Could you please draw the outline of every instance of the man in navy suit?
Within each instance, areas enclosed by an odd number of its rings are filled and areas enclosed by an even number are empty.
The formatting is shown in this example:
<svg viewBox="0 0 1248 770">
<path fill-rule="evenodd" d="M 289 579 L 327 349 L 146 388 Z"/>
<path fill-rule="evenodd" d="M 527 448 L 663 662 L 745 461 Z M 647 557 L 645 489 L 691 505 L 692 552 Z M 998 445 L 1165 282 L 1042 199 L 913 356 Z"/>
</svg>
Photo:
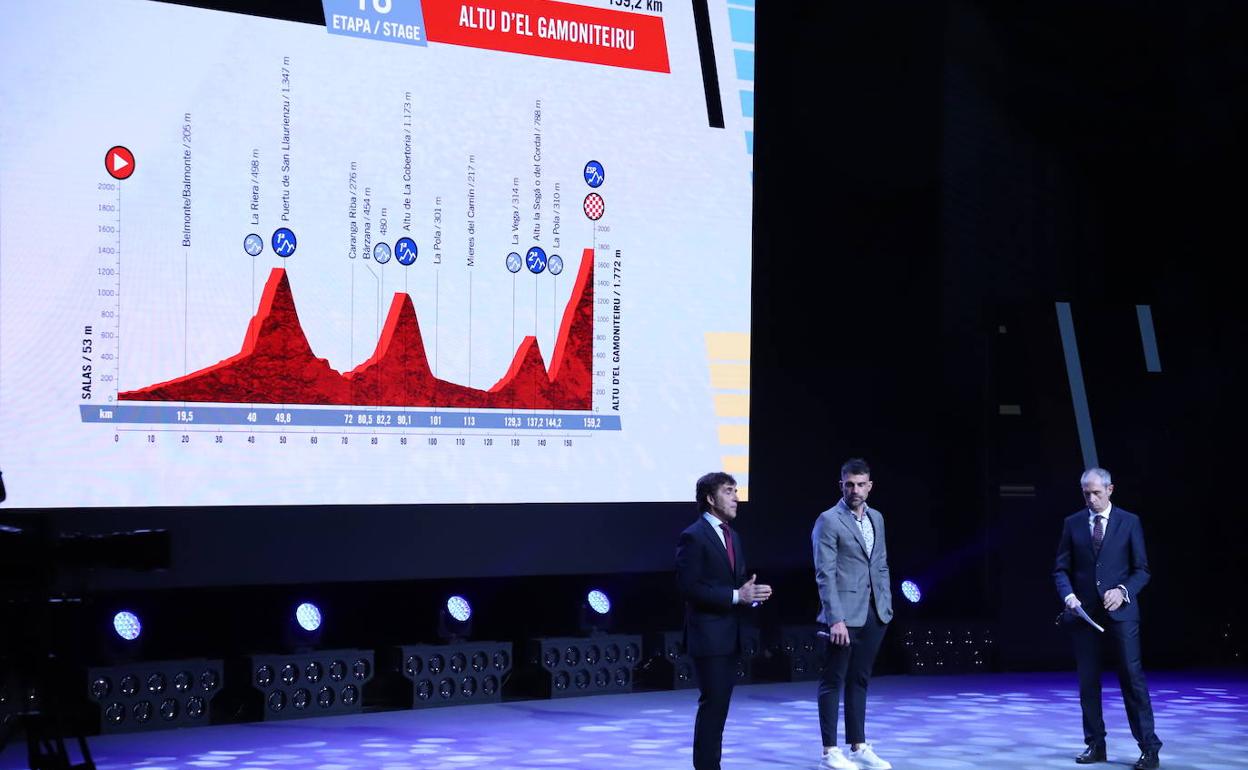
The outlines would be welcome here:
<svg viewBox="0 0 1248 770">
<path fill-rule="evenodd" d="M 696 770 L 720 770 L 722 736 L 735 679 L 736 661 L 741 649 L 743 615 L 754 604 L 771 597 L 771 586 L 756 583 L 755 574 L 746 579 L 745 560 L 739 536 L 728 526 L 736 517 L 738 499 L 735 479 L 726 472 L 707 473 L 698 480 L 694 489 L 700 517 L 679 536 L 676 554 L 676 571 L 679 590 L 685 602 L 685 651 L 692 657 L 700 691 L 693 743 L 693 765 Z"/>
<path fill-rule="evenodd" d="M 1139 594 L 1150 578 L 1140 517 L 1110 503 L 1113 487 L 1109 471 L 1092 467 L 1080 477 L 1086 508 L 1065 519 L 1053 573 L 1058 593 L 1067 607 L 1064 619 L 1072 637 L 1077 666 L 1086 750 L 1075 759 L 1079 765 L 1107 761 L 1106 734 L 1101 701 L 1101 645 L 1103 639 L 1117 654 L 1119 681 L 1131 731 L 1142 753 L 1134 767 L 1138 770 L 1158 769 L 1161 742 L 1154 731 L 1154 718 L 1141 661 Z M 1104 635 L 1075 615 L 1073 610 L 1080 607 L 1105 630 Z"/>
</svg>

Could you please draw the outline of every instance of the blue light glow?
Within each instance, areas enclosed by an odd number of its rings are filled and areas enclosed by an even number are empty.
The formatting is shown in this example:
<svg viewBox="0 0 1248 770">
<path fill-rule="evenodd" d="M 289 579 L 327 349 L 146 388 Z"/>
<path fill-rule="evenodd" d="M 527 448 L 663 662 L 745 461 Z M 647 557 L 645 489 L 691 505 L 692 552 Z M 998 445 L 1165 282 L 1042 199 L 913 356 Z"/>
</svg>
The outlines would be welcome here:
<svg viewBox="0 0 1248 770">
<path fill-rule="evenodd" d="M 317 606 L 309 602 L 305 602 L 300 604 L 296 609 L 295 616 L 300 627 L 309 632 L 314 631 L 320 628 L 322 621 L 322 616 L 321 612 Z"/>
<path fill-rule="evenodd" d="M 457 621 L 462 623 L 467 621 L 471 618 L 472 612 L 470 603 L 462 596 L 456 595 L 451 597 L 447 600 L 446 607 L 449 614 Z"/>
<path fill-rule="evenodd" d="M 598 614 L 604 615 L 610 612 L 611 607 L 611 603 L 608 597 L 603 591 L 595 589 L 590 591 L 587 597 L 588 605 Z"/>
<path fill-rule="evenodd" d="M 915 582 L 906 579 L 901 586 L 901 590 L 905 598 L 912 603 L 917 603 L 921 600 L 922 596 L 921 590 Z"/>
<path fill-rule="evenodd" d="M 137 615 L 129 611 L 122 610 L 116 613 L 113 619 L 113 626 L 117 634 L 123 639 L 129 641 L 133 641 L 140 636 L 142 628 L 141 623 Z"/>
</svg>

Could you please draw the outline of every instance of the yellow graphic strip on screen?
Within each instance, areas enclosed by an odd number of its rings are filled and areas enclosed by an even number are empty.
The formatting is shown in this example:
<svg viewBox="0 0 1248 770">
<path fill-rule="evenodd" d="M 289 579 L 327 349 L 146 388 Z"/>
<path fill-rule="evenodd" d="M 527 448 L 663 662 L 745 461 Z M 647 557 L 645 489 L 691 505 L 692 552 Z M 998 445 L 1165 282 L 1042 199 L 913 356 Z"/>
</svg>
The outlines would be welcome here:
<svg viewBox="0 0 1248 770">
<path fill-rule="evenodd" d="M 717 419 L 718 440 L 723 452 L 721 459 L 722 470 L 737 476 L 739 499 L 748 501 L 749 430 L 750 334 L 737 332 L 709 332 L 705 335 L 710 381 L 715 414 Z"/>
</svg>

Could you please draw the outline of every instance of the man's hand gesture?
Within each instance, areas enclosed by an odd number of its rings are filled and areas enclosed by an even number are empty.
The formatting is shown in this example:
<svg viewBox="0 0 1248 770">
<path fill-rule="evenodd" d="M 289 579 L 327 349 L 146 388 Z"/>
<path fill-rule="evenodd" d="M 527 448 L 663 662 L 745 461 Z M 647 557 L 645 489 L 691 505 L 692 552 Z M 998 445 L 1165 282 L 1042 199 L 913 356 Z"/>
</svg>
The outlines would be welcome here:
<svg viewBox="0 0 1248 770">
<path fill-rule="evenodd" d="M 767 600 L 772 595 L 772 590 L 769 585 L 756 583 L 756 574 L 753 574 L 741 587 L 738 592 L 740 603 L 747 604 L 759 603 Z"/>
</svg>

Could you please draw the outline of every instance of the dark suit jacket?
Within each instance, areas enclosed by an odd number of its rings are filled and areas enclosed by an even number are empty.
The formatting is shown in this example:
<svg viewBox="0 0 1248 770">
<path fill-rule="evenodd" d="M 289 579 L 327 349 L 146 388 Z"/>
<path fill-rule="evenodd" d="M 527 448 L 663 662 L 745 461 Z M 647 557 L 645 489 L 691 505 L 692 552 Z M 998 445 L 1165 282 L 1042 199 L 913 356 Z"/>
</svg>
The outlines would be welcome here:
<svg viewBox="0 0 1248 770">
<path fill-rule="evenodd" d="M 1108 615 L 1115 620 L 1139 620 L 1139 593 L 1148 582 L 1150 577 L 1140 517 L 1117 506 L 1112 507 L 1099 556 L 1094 555 L 1087 507 L 1065 519 L 1053 574 L 1058 594 L 1063 599 L 1073 592 L 1089 614 L 1103 607 L 1103 595 L 1105 591 L 1120 585 L 1127 589 L 1130 601 Z"/>
<path fill-rule="evenodd" d="M 710 522 L 701 516 L 683 531 L 678 540 L 676 555 L 676 568 L 678 587 L 685 604 L 685 650 L 693 657 L 737 654 L 740 649 L 743 616 L 748 607 L 732 604 L 732 592 L 742 586 L 746 580 L 745 562 L 739 534 L 732 529 L 736 570 L 730 567 L 727 552 Z"/>
</svg>

